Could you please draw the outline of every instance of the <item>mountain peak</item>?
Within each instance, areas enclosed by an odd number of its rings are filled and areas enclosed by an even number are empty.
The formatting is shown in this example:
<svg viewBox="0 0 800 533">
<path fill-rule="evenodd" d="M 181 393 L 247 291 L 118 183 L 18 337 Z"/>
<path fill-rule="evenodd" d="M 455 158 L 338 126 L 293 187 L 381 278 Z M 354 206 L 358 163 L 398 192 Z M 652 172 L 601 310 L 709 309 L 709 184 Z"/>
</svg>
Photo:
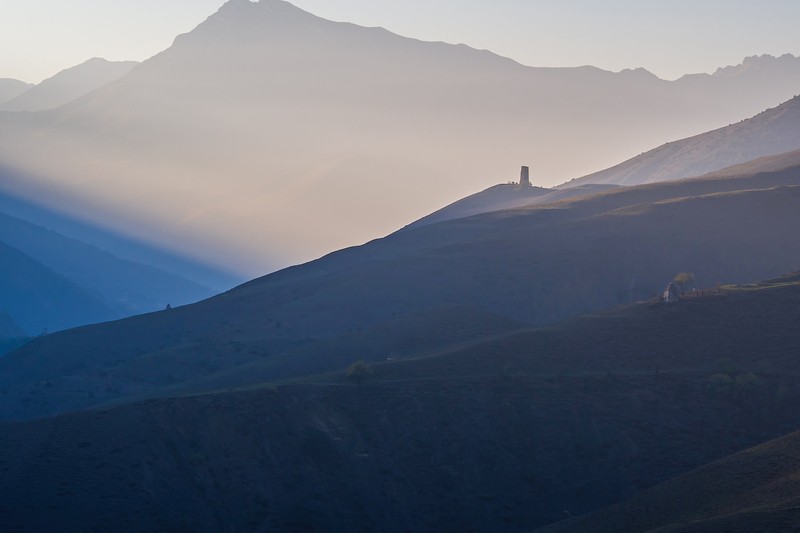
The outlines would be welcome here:
<svg viewBox="0 0 800 533">
<path fill-rule="evenodd" d="M 220 40 L 232 42 L 253 41 L 261 41 L 293 35 L 298 27 L 309 23 L 326 21 L 282 0 L 262 0 L 255 2 L 248 0 L 229 0 L 192 31 L 177 38 L 176 43 L 186 40 L 201 42 L 207 39 L 213 40 L 218 44 Z"/>
</svg>

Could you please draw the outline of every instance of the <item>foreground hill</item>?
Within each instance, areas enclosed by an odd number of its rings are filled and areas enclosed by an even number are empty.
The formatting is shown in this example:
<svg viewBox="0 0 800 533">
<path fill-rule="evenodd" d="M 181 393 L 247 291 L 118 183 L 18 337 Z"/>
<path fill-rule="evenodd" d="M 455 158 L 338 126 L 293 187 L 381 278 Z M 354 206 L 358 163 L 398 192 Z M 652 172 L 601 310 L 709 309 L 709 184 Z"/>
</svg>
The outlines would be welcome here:
<svg viewBox="0 0 800 533">
<path fill-rule="evenodd" d="M 109 320 L 120 317 L 99 298 L 16 249 L 0 242 L 0 312 L 7 312 L 15 324 L 29 335 L 37 335 L 45 331 L 54 331 L 76 326 Z"/>
<path fill-rule="evenodd" d="M 689 299 L 671 306 L 649 303 L 583 317 L 549 328 L 520 330 L 424 358 L 379 364 L 361 385 L 337 375 L 316 381 L 143 402 L 32 421 L 0 424 L 0 518 L 10 530 L 109 530 L 284 530 L 289 531 L 526 530 L 614 503 L 732 453 L 800 427 L 800 417 L 792 407 L 800 400 L 796 348 L 800 339 L 795 310 L 800 306 L 800 275 Z M 738 466 L 723 462 L 709 467 L 718 481 L 734 476 Z M 796 488 L 787 477 L 781 501 L 794 501 Z M 775 463 L 782 473 L 792 467 Z M 667 510 L 671 501 L 657 500 Z"/>
<path fill-rule="evenodd" d="M 55 108 L 70 102 L 128 74 L 138 63 L 130 61 L 122 62 L 113 62 L 100 58 L 93 58 L 77 66 L 64 70 L 34 86 L 13 98 L 0 104 L 0 111 L 36 111 Z"/>
<path fill-rule="evenodd" d="M 122 317 L 163 309 L 167 304 L 182 305 L 206 298 L 213 294 L 211 290 L 198 284 L 159 269 L 144 264 L 122 260 L 96 247 L 0 212 L 0 241 L 12 246 L 97 296 Z"/>
<path fill-rule="evenodd" d="M 387 330 L 400 331 L 394 337 L 416 339 L 422 352 L 438 348 L 426 335 L 416 335 L 420 322 L 443 323 L 453 308 L 464 317 L 460 341 L 469 341 L 469 332 L 492 315 L 498 333 L 509 323 L 550 324 L 573 315 L 653 297 L 680 271 L 694 271 L 700 287 L 772 276 L 794 269 L 800 262 L 800 185 L 800 167 L 784 171 L 731 178 L 709 178 L 629 188 L 548 205 L 478 215 L 402 231 L 367 245 L 335 253 L 313 262 L 266 276 L 199 304 L 109 324 L 75 330 L 40 339 L 0 361 L 0 385 L 15 393 L 4 397 L 1 417 L 19 419 L 78 409 L 107 401 L 161 394 L 164 388 L 198 392 L 332 370 L 346 364 L 357 353 L 373 360 L 386 359 L 396 350 L 405 356 L 413 354 L 413 346 L 379 348 Z"/>
<path fill-rule="evenodd" d="M 791 532 L 800 530 L 800 484 L 797 479 L 800 472 L 800 433 L 794 433 L 705 466 L 639 494 L 625 502 L 581 518 L 570 520 L 537 531 L 544 533 L 570 532 L 615 533 L 652 531 L 676 533 L 743 533 L 756 531 Z"/>
<path fill-rule="evenodd" d="M 643 70 L 613 73 L 590 67 L 560 69 L 527 67 L 483 50 L 403 38 L 385 30 L 323 20 L 280 0 L 231 0 L 191 32 L 178 37 L 170 48 L 141 64 L 121 79 L 69 104 L 43 113 L 0 113 L 0 162 L 28 176 L 22 182 L 0 183 L 0 189 L 40 201 L 163 246 L 253 276 L 381 236 L 460 197 L 517 174 L 519 164 L 533 163 L 545 186 L 603 167 L 671 139 L 688 136 L 739 120 L 793 96 L 800 81 L 800 59 L 752 58 L 745 69 L 666 82 Z"/>
<path fill-rule="evenodd" d="M 800 148 L 800 97 L 796 97 L 779 106 L 761 113 L 750 119 L 706 133 L 666 144 L 608 169 L 566 183 L 561 187 L 571 187 L 588 184 L 604 184 L 633 185 L 671 180 L 704 174 L 766 156 L 775 155 Z"/>
</svg>

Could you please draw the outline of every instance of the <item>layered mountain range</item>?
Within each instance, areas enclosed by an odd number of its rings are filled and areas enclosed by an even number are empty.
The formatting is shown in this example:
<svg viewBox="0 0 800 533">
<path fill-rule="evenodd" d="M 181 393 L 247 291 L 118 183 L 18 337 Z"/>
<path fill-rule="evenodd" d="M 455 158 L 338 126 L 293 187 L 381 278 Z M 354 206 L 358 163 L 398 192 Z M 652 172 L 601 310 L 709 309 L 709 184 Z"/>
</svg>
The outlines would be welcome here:
<svg viewBox="0 0 800 533">
<path fill-rule="evenodd" d="M 58 330 L 163 309 L 167 304 L 180 305 L 197 301 L 212 295 L 211 289 L 151 266 L 121 259 L 95 246 L 73 239 L 23 220 L 0 213 L 0 243 L 3 247 L 4 259 L 0 266 L 3 289 L 0 293 L 0 310 L 6 313 L 29 335 Z"/>
<path fill-rule="evenodd" d="M 667 82 L 641 70 L 612 73 L 593 68 L 533 68 L 468 46 L 416 41 L 382 30 L 323 20 L 278 0 L 234 0 L 165 50 L 112 84 L 51 112 L 0 115 L 0 159 L 5 167 L 2 189 L 134 235 L 252 276 L 386 234 L 458 198 L 516 175 L 519 164 L 533 164 L 536 185 L 548 185 L 610 165 L 652 146 L 746 118 L 793 96 L 800 81 L 800 61 L 792 57 L 747 59 L 746 67 Z"/>
</svg>

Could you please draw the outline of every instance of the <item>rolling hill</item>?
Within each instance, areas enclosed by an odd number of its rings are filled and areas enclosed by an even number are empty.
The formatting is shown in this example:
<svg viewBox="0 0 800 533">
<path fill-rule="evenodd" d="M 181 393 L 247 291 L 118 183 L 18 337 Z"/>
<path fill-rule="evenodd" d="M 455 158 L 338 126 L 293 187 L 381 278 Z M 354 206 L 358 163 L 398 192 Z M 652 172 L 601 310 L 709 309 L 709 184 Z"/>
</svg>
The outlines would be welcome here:
<svg viewBox="0 0 800 533">
<path fill-rule="evenodd" d="M 156 268 L 135 262 L 122 260 L 109 253 L 89 244 L 65 237 L 58 233 L 0 212 L 0 241 L 21 251 L 38 262 L 100 298 L 121 317 L 163 309 L 167 304 L 182 305 L 206 298 L 214 294 L 211 290 L 196 283 Z"/>
<path fill-rule="evenodd" d="M 29 335 L 37 335 L 45 331 L 55 331 L 81 325 L 109 320 L 120 317 L 98 297 L 51 270 L 14 248 L 0 242 L 0 312 L 8 313 L 13 321 Z"/>
<path fill-rule="evenodd" d="M 572 187 L 590 184 L 636 185 L 677 179 L 700 175 L 735 165 L 749 162 L 765 156 L 772 156 L 800 148 L 800 97 L 796 97 L 775 108 L 763 112 L 750 119 L 706 133 L 666 144 L 608 169 L 566 183 L 561 187 Z"/>
<path fill-rule="evenodd" d="M 552 204 L 484 214 L 405 230 L 363 246 L 337 252 L 314 262 L 277 272 L 195 305 L 44 337 L 0 361 L 0 385 L 14 392 L 5 399 L 2 417 L 17 419 L 52 414 L 128 398 L 158 395 L 164 390 L 203 391 L 329 371 L 350 360 L 354 353 L 366 353 L 363 358 L 381 361 L 395 349 L 375 350 L 386 329 L 408 320 L 406 336 L 415 330 L 413 318 L 421 313 L 425 322 L 440 320 L 446 309 L 459 309 L 467 332 L 493 315 L 515 323 L 550 324 L 571 316 L 653 297 L 680 271 L 694 271 L 700 287 L 767 277 L 795 269 L 800 265 L 800 235 L 792 229 L 800 225 L 800 168 L 792 167 L 783 171 L 726 178 L 705 178 L 626 188 Z M 421 340 L 420 350 L 435 350 L 442 345 Z M 46 394 L 39 394 L 43 382 L 51 383 Z M 406 357 L 414 352 L 407 347 L 399 350 Z M 28 394 L 37 395 L 37 401 L 24 401 Z M 461 333 L 458 339 L 467 343 L 470 335 Z"/>
<path fill-rule="evenodd" d="M 81 97 L 129 73 L 138 63 L 129 61 L 125 62 L 113 62 L 100 58 L 93 58 L 83 63 L 60 72 L 53 76 L 30 88 L 13 98 L 0 103 L 0 111 L 37 111 L 55 108 Z"/>
<path fill-rule="evenodd" d="M 755 511 L 764 495 L 790 503 L 798 496 L 792 476 L 795 437 L 714 464 L 715 460 L 797 429 L 798 374 L 796 312 L 800 299 L 800 275 L 760 284 L 730 288 L 670 305 L 646 303 L 578 318 L 552 327 L 518 330 L 418 359 L 374 364 L 373 374 L 360 385 L 339 374 L 297 383 L 152 400 L 0 426 L 0 517 L 8 529 L 45 530 L 57 522 L 60 530 L 134 530 L 212 531 L 221 529 L 307 531 L 330 530 L 389 531 L 466 529 L 524 531 L 634 497 L 630 509 L 660 493 L 655 503 L 668 514 L 672 504 L 686 517 L 702 506 L 702 493 L 718 503 L 751 501 Z M 722 491 L 696 484 L 698 477 L 713 478 Z M 52 386 L 45 381 L 40 395 Z"/>
<path fill-rule="evenodd" d="M 613 73 L 594 68 L 534 68 L 467 46 L 415 41 L 379 29 L 326 21 L 278 0 L 232 0 L 188 34 L 177 37 L 173 45 L 113 83 L 58 109 L 35 113 L 0 113 L 0 160 L 5 168 L 25 174 L 25 180 L 0 181 L 0 190 L 86 217 L 89 221 L 253 277 L 383 235 L 473 191 L 516 175 L 520 164 L 534 163 L 541 185 L 550 185 L 610 164 L 671 139 L 684 137 L 744 118 L 793 96 L 800 81 L 800 60 L 793 57 L 748 59 L 746 68 L 666 82 L 641 69 Z"/>
</svg>

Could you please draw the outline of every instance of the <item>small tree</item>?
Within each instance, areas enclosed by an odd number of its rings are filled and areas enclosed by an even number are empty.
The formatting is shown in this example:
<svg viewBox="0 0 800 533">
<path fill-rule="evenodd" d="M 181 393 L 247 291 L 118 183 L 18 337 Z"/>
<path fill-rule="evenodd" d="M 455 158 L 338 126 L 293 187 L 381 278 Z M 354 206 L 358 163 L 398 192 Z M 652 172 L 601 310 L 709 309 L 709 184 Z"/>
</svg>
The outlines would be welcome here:
<svg viewBox="0 0 800 533">
<path fill-rule="evenodd" d="M 347 377 L 355 381 L 359 386 L 363 381 L 363 380 L 372 375 L 373 371 L 371 367 L 367 363 L 361 360 L 354 363 L 347 368 L 346 373 Z"/>
<path fill-rule="evenodd" d="M 693 273 L 686 272 L 682 272 L 675 276 L 674 281 L 680 288 L 682 296 L 685 293 L 687 284 L 695 280 L 695 277 Z"/>
</svg>

